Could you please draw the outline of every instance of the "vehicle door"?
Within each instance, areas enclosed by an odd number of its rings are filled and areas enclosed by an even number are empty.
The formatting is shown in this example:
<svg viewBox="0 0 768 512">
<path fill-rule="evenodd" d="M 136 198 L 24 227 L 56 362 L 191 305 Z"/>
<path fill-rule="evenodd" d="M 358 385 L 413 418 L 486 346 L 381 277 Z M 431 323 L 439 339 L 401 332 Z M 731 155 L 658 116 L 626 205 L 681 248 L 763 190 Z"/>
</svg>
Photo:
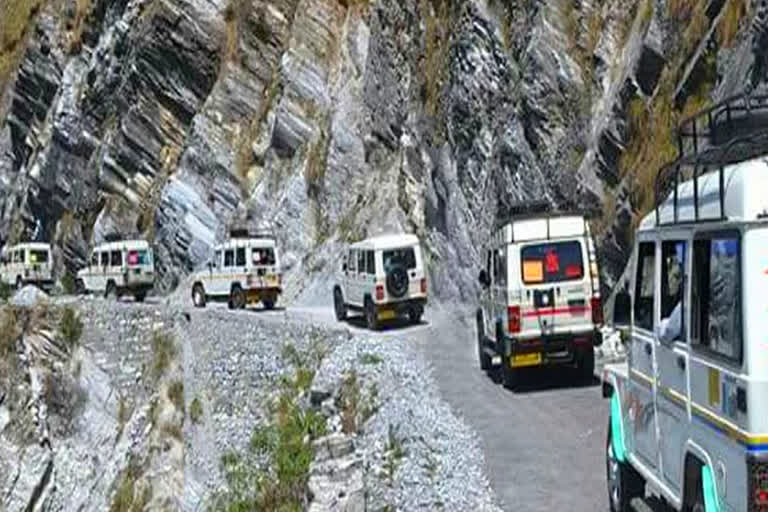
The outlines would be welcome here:
<svg viewBox="0 0 768 512">
<path fill-rule="evenodd" d="M 240 282 L 241 286 L 245 288 L 249 287 L 247 277 L 249 269 L 248 270 L 247 255 L 247 249 L 245 246 L 235 247 L 235 266 L 236 280 Z"/>
<path fill-rule="evenodd" d="M 222 293 L 220 289 L 221 287 L 220 281 L 222 266 L 222 250 L 215 250 L 211 259 L 201 275 L 201 280 L 208 295 L 218 295 Z"/>
<path fill-rule="evenodd" d="M 345 288 L 344 290 L 346 302 L 355 305 L 361 305 L 361 301 L 358 295 L 357 280 L 357 250 L 351 249 L 348 253 L 347 267 L 345 275 Z"/>
<path fill-rule="evenodd" d="M 367 290 L 371 290 L 371 293 L 375 294 L 376 280 L 375 255 L 375 251 L 371 250 L 362 251 L 365 256 L 365 272 L 363 280 L 363 287 Z"/>
<path fill-rule="evenodd" d="M 95 274 L 96 290 L 103 290 L 106 288 L 107 276 L 110 267 L 109 263 L 110 255 L 108 250 L 103 250 L 100 254 L 100 267 L 99 271 Z"/>
<path fill-rule="evenodd" d="M 357 292 L 361 305 L 366 294 L 370 294 L 372 298 L 375 298 L 375 286 L 368 287 L 366 264 L 366 250 L 357 250 L 357 269 L 356 282 Z"/>
<path fill-rule="evenodd" d="M 493 271 L 492 284 L 490 291 L 489 306 L 495 319 L 494 326 L 501 324 L 502 331 L 508 334 L 507 328 L 507 244 L 503 244 L 493 251 Z"/>
<path fill-rule="evenodd" d="M 660 312 L 660 321 L 656 329 L 656 360 L 658 368 L 656 402 L 659 425 L 659 443 L 662 473 L 665 482 L 676 492 L 680 492 L 682 488 L 682 451 L 685 441 L 688 437 L 689 421 L 688 368 L 689 351 L 687 343 L 689 300 L 689 250 L 690 244 L 684 232 L 665 235 L 661 241 Z"/>
<path fill-rule="evenodd" d="M 110 251 L 110 267 L 108 272 L 117 285 L 118 286 L 124 286 L 127 284 L 125 281 L 123 250 L 118 249 Z"/>
<path fill-rule="evenodd" d="M 629 410 L 630 426 L 628 432 L 632 437 L 633 445 L 632 450 L 642 464 L 656 474 L 658 467 L 658 451 L 657 418 L 655 404 L 656 383 L 654 327 L 656 323 L 658 307 L 657 277 L 659 273 L 656 241 L 643 237 L 637 245 L 636 269 L 633 299 L 633 321 L 631 333 L 630 360 L 630 375 L 629 388 L 631 397 Z"/>
<path fill-rule="evenodd" d="M 98 271 L 99 267 L 99 253 L 95 251 L 91 253 L 91 255 L 88 264 L 82 277 L 83 281 L 83 284 L 87 290 L 91 290 L 95 289 L 95 276 Z"/>
<path fill-rule="evenodd" d="M 480 291 L 480 306 L 483 312 L 483 317 L 485 330 L 485 334 L 491 338 L 495 338 L 496 334 L 495 329 L 495 318 L 491 300 L 492 293 L 494 265 L 493 249 L 487 249 L 485 257 L 485 273 L 488 279 L 488 283 L 482 284 Z"/>
<path fill-rule="evenodd" d="M 235 280 L 235 248 L 228 248 L 223 250 L 224 260 L 220 276 L 218 276 L 216 288 L 218 294 L 227 295 L 230 293 L 232 284 Z"/>
</svg>

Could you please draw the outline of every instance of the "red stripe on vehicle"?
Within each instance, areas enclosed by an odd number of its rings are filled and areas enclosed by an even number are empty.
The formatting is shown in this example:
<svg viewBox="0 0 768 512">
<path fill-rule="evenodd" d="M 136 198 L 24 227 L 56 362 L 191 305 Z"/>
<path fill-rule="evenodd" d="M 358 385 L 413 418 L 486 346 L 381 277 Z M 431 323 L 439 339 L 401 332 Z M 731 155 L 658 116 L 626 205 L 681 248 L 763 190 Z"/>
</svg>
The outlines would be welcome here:
<svg viewBox="0 0 768 512">
<path fill-rule="evenodd" d="M 574 307 L 552 308 L 546 308 L 530 311 L 523 313 L 523 317 L 537 317 L 549 315 L 568 314 L 566 313 L 575 314 L 581 313 L 582 314 L 589 312 L 590 308 L 583 306 L 572 306 Z"/>
</svg>

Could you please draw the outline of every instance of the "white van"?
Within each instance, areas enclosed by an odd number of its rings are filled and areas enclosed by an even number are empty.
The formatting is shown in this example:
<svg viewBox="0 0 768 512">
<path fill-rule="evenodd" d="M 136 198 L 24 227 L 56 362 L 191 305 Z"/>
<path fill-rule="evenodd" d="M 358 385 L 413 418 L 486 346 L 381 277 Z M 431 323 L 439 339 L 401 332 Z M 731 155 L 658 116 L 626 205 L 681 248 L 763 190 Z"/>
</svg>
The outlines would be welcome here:
<svg viewBox="0 0 768 512">
<path fill-rule="evenodd" d="M 78 293 L 103 293 L 106 298 L 116 298 L 126 295 L 131 295 L 139 302 L 143 301 L 154 285 L 155 274 L 153 252 L 148 242 L 144 240 L 123 240 L 104 243 L 95 247 L 89 257 L 88 266 L 77 272 L 76 286 Z"/>
<path fill-rule="evenodd" d="M 265 309 L 273 309 L 282 291 L 282 280 L 279 256 L 275 239 L 271 235 L 263 234 L 250 237 L 246 231 L 232 231 L 233 237 L 225 243 L 215 246 L 213 256 L 204 269 L 195 273 L 192 282 L 192 300 L 196 307 L 205 307 L 208 300 L 219 301 L 227 301 L 230 309 L 238 309 L 245 308 L 247 304 L 261 303 Z"/>
<path fill-rule="evenodd" d="M 603 321 L 598 269 L 594 244 L 587 221 L 582 215 L 559 214 L 537 214 L 532 216 L 521 215 L 499 226 L 495 231 L 485 251 L 485 268 L 481 270 L 479 280 L 482 288 L 480 303 L 476 313 L 478 355 L 481 369 L 488 372 L 499 364 L 503 384 L 512 390 L 518 385 L 522 368 L 549 365 L 576 366 L 584 379 L 592 379 L 594 368 L 594 347 L 602 344 L 601 328 Z"/>
<path fill-rule="evenodd" d="M 24 285 L 33 284 L 44 290 L 52 290 L 54 283 L 52 254 L 50 244 L 46 243 L 28 242 L 3 248 L 0 254 L 0 280 L 7 285 L 21 289 Z"/>
<path fill-rule="evenodd" d="M 613 324 L 629 326 L 630 344 L 627 363 L 605 367 L 603 393 L 611 402 L 606 449 L 608 496 L 612 512 L 629 511 L 630 501 L 647 492 L 661 497 L 676 510 L 768 512 L 768 157 L 764 156 L 768 134 L 768 128 L 760 134 L 682 157 L 657 178 L 657 209 L 642 220 L 636 234 L 631 267 L 632 283 L 616 295 Z M 684 131 L 716 141 L 725 136 L 716 127 L 744 113 L 730 102 L 706 112 L 697 129 Z M 664 183 L 673 184 L 668 195 Z M 681 171 L 696 169 L 688 175 Z"/>
<path fill-rule="evenodd" d="M 407 316 L 411 323 L 420 323 L 427 301 L 427 282 L 420 242 L 414 234 L 394 234 L 369 238 L 351 245 L 343 255 L 343 261 L 333 293 L 335 313 L 338 321 L 345 321 L 348 311 L 358 311 L 364 314 L 368 328 L 375 330 L 379 327 L 381 321 L 394 319 L 400 316 Z"/>
</svg>

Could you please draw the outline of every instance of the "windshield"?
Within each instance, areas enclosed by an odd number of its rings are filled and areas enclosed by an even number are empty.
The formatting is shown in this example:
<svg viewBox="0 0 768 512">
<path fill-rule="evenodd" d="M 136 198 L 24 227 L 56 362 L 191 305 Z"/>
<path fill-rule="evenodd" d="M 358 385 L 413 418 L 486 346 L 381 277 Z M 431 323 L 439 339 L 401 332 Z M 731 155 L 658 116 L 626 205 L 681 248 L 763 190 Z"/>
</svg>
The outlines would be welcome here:
<svg viewBox="0 0 768 512">
<path fill-rule="evenodd" d="M 524 284 L 534 284 L 558 282 L 580 279 L 584 276 L 581 244 L 577 241 L 571 241 L 533 245 L 524 247 L 521 252 L 522 266 L 522 276 Z"/>
<path fill-rule="evenodd" d="M 412 269 L 416 268 L 416 261 L 415 252 L 413 247 L 407 247 L 405 248 L 400 248 L 383 251 L 383 255 L 382 256 L 385 272 L 387 272 L 394 266 L 400 266 L 408 269 Z"/>
<path fill-rule="evenodd" d="M 252 248 L 252 261 L 253 265 L 275 265 L 275 258 L 274 249 L 270 248 Z"/>
<path fill-rule="evenodd" d="M 151 256 L 148 250 L 135 250 L 133 251 L 129 251 L 127 257 L 127 261 L 128 265 L 149 265 L 151 262 Z"/>
<path fill-rule="evenodd" d="M 48 262 L 49 255 L 48 251 L 40 250 L 29 250 L 29 264 L 42 264 Z"/>
</svg>

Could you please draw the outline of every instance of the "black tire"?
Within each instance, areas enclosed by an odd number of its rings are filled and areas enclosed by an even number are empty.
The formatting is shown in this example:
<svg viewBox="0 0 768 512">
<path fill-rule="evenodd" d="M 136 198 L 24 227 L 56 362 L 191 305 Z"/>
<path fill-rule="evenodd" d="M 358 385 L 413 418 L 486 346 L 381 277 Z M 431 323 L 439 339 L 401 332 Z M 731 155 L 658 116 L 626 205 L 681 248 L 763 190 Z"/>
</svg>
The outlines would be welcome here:
<svg viewBox="0 0 768 512">
<path fill-rule="evenodd" d="M 111 300 L 117 300 L 118 296 L 117 291 L 117 287 L 113 281 L 109 281 L 106 286 L 104 294 L 104 298 Z"/>
<path fill-rule="evenodd" d="M 200 283 L 196 283 L 193 287 L 192 292 L 192 297 L 193 305 L 198 308 L 206 308 L 206 296 L 205 291 L 203 287 Z"/>
<path fill-rule="evenodd" d="M 414 308 L 410 310 L 409 310 L 408 314 L 410 323 L 415 325 L 420 323 L 423 312 L 420 308 Z"/>
<path fill-rule="evenodd" d="M 620 462 L 614 458 L 611 438 L 612 434 L 611 429 L 611 422 L 609 417 L 607 433 L 606 450 L 606 478 L 608 493 L 610 512 L 633 512 L 631 501 L 644 495 L 644 489 L 645 483 L 641 476 L 632 468 L 625 463 Z"/>
<path fill-rule="evenodd" d="M 234 285 L 230 293 L 229 303 L 228 304 L 230 309 L 245 309 L 246 300 L 245 293 L 239 285 Z"/>
<path fill-rule="evenodd" d="M 515 391 L 518 389 L 520 382 L 520 369 L 512 367 L 508 357 L 502 357 L 501 370 L 501 378 L 503 386 L 510 391 Z"/>
<path fill-rule="evenodd" d="M 270 310 L 274 309 L 275 305 L 275 301 L 272 299 L 263 299 L 262 302 L 263 306 L 265 310 Z"/>
<path fill-rule="evenodd" d="M 18 291 L 22 289 L 24 285 L 23 280 L 21 276 L 17 276 L 16 283 L 16 290 Z"/>
<path fill-rule="evenodd" d="M 379 325 L 378 318 L 375 306 L 370 298 L 366 298 L 364 310 L 366 322 L 368 329 L 375 331 L 379 329 Z"/>
<path fill-rule="evenodd" d="M 409 282 L 407 269 L 401 266 L 393 266 L 386 274 L 386 287 L 388 294 L 395 298 L 401 298 L 407 294 L 409 286 Z"/>
<path fill-rule="evenodd" d="M 146 291 L 142 291 L 134 294 L 134 297 L 135 301 L 140 303 L 144 301 L 146 297 L 147 293 Z"/>
<path fill-rule="evenodd" d="M 579 380 L 585 383 L 590 383 L 594 378 L 595 361 L 594 352 L 594 347 L 590 345 L 591 346 L 579 352 L 578 369 L 578 374 Z"/>
<path fill-rule="evenodd" d="M 335 286 L 333 296 L 334 294 L 334 306 L 335 314 L 337 321 L 342 322 L 347 319 L 347 311 L 346 306 L 344 303 L 343 296 L 340 288 Z"/>
<path fill-rule="evenodd" d="M 478 311 L 476 319 L 477 339 L 478 357 L 481 370 L 487 372 L 491 369 L 492 363 L 490 356 L 487 355 L 484 350 L 485 346 L 484 321 L 482 312 Z"/>
</svg>

